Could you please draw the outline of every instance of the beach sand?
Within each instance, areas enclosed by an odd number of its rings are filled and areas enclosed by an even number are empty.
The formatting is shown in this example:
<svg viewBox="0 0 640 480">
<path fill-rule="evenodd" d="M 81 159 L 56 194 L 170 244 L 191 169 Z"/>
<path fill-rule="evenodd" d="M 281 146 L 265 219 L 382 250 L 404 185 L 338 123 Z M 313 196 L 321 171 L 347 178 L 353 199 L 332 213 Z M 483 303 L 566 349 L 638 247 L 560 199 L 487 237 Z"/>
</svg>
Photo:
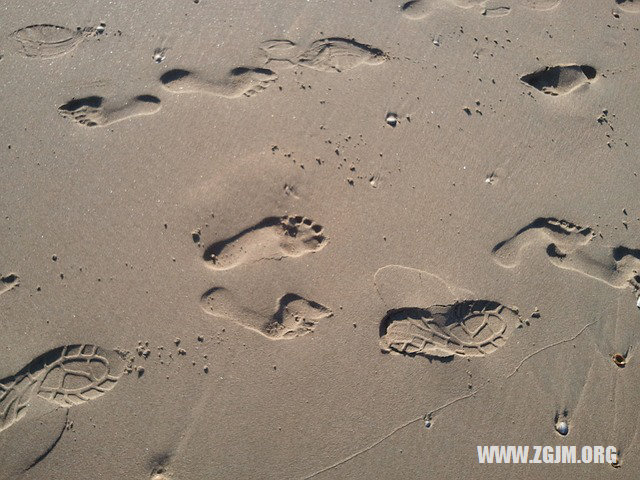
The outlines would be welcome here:
<svg viewBox="0 0 640 480">
<path fill-rule="evenodd" d="M 24 2 L 8 0 L 0 21 L 1 142 L 0 385 L 0 478 L 137 480 L 430 478 L 437 479 L 636 479 L 640 463 L 640 309 L 640 179 L 638 175 L 640 7 L 632 0 L 417 0 L 404 4 L 392 1 L 173 0 Z M 485 465 L 478 463 L 478 445 L 578 446 L 614 446 L 619 455 L 617 465 Z M 555 429 L 563 421 L 569 429 L 564 436 Z"/>
</svg>

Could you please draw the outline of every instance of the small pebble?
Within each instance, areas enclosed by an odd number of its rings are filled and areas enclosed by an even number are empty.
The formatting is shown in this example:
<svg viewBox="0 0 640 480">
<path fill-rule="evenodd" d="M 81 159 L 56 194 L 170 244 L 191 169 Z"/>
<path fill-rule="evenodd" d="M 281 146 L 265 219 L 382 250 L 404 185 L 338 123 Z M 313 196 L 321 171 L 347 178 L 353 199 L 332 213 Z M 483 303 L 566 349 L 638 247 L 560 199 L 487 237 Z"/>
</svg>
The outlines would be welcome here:
<svg viewBox="0 0 640 480">
<path fill-rule="evenodd" d="M 386 119 L 386 123 L 393 127 L 395 127 L 396 126 L 398 122 L 398 118 L 396 114 L 391 112 L 387 114 Z"/>
</svg>

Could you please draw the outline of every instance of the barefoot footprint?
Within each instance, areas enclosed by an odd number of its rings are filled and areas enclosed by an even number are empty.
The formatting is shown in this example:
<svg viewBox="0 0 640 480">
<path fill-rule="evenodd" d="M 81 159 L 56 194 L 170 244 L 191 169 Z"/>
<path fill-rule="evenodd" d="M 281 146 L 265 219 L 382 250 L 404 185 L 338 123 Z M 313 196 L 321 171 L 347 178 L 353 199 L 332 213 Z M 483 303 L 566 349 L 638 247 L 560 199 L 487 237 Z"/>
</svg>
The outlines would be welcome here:
<svg viewBox="0 0 640 480">
<path fill-rule="evenodd" d="M 213 316 L 229 319 L 245 328 L 252 330 L 270 339 L 276 340 L 281 339 L 292 339 L 312 332 L 315 328 L 317 320 L 332 316 L 331 310 L 320 304 L 306 299 L 296 294 L 289 293 L 281 297 L 278 301 L 275 313 L 271 314 L 254 310 L 243 306 L 241 301 L 227 289 L 219 287 L 215 287 L 204 293 L 201 298 L 201 306 L 205 312 Z"/>
<path fill-rule="evenodd" d="M 640 0 L 615 0 L 615 3 L 619 6 L 621 10 L 631 13 L 640 13 Z"/>
<path fill-rule="evenodd" d="M 60 407 L 68 408 L 99 397 L 114 388 L 119 378 L 123 375 L 126 364 L 123 358 L 113 350 L 106 350 L 94 345 L 70 345 L 56 348 L 36 358 L 15 374 L 0 380 L 0 432 L 24 417 L 36 396 Z"/>
<path fill-rule="evenodd" d="M 21 55 L 28 58 L 48 59 L 58 57 L 67 54 L 73 50 L 88 37 L 95 36 L 97 32 L 96 28 L 90 27 L 73 29 L 57 25 L 45 24 L 38 24 L 20 28 L 8 36 L 15 41 L 14 46 Z"/>
<path fill-rule="evenodd" d="M 428 16 L 437 9 L 453 5 L 462 9 L 470 9 L 484 4 L 485 0 L 410 0 L 401 5 L 402 14 L 406 17 L 413 20 L 420 20 Z"/>
<path fill-rule="evenodd" d="M 559 66 L 546 67 L 535 72 L 522 76 L 521 81 L 547 94 L 554 96 L 563 95 L 571 92 L 584 85 L 589 84 L 596 79 L 597 72 L 594 67 L 587 65 L 565 65 Z"/>
<path fill-rule="evenodd" d="M 19 285 L 19 277 L 12 273 L 5 275 L 0 277 L 0 295 L 11 290 Z"/>
<path fill-rule="evenodd" d="M 380 49 L 347 38 L 333 37 L 314 41 L 303 51 L 295 55 L 290 52 L 297 45 L 293 42 L 285 39 L 277 40 L 269 40 L 262 43 L 260 48 L 264 51 L 267 56 L 266 64 L 280 63 L 289 67 L 300 66 L 323 72 L 341 72 L 353 69 L 363 65 L 378 65 L 388 60 L 388 56 Z"/>
<path fill-rule="evenodd" d="M 559 254 L 567 254 L 588 243 L 594 238 L 595 234 L 591 228 L 578 226 L 570 222 L 553 218 L 538 218 L 518 231 L 511 237 L 497 244 L 493 249 L 494 260 L 501 266 L 507 268 L 512 268 L 518 265 L 524 248 L 533 244 L 543 245 L 547 253 L 551 250 Z"/>
<path fill-rule="evenodd" d="M 173 93 L 203 93 L 226 98 L 235 98 L 243 96 L 250 97 L 265 89 L 277 79 L 277 75 L 270 69 L 239 67 L 234 69 L 222 80 L 209 80 L 187 70 L 175 69 L 167 72 L 159 78 L 164 88 Z"/>
<path fill-rule="evenodd" d="M 157 97 L 149 95 L 141 95 L 130 100 L 123 105 L 109 108 L 103 107 L 104 97 L 94 96 L 79 99 L 75 99 L 63 105 L 58 108 L 59 113 L 62 117 L 70 119 L 80 125 L 88 127 L 105 126 L 133 117 L 153 114 L 159 111 L 161 107 L 160 101 Z"/>
<path fill-rule="evenodd" d="M 636 292 L 640 291 L 640 250 L 628 248 L 624 246 L 619 246 L 612 249 L 609 258 L 604 260 L 593 258 L 583 251 L 578 250 L 570 254 L 558 253 L 554 248 L 549 249 L 549 259 L 556 267 L 577 272 L 605 283 L 614 288 L 620 289 L 632 287 Z"/>
<path fill-rule="evenodd" d="M 320 250 L 326 245 L 327 240 L 323 233 L 323 227 L 302 216 L 285 216 L 281 217 L 269 217 L 230 238 L 214 243 L 206 248 L 203 258 L 213 270 L 226 270 L 244 264 L 267 259 L 279 259 L 287 257 L 297 257 Z"/>
</svg>

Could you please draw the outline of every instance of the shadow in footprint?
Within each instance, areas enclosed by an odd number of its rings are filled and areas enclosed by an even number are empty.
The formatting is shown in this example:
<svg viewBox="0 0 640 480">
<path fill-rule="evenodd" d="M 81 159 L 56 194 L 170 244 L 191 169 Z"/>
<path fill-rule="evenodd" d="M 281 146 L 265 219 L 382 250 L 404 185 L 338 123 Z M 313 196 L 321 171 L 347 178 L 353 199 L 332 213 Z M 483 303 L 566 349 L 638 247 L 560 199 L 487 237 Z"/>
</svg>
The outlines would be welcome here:
<svg viewBox="0 0 640 480">
<path fill-rule="evenodd" d="M 113 106 L 108 108 L 103 106 L 104 101 L 104 97 L 97 96 L 93 96 L 77 99 L 73 99 L 62 106 L 58 107 L 58 113 L 63 117 L 85 127 L 106 126 L 129 118 L 154 114 L 160 110 L 160 98 L 147 94 L 134 97 L 123 104 Z"/>
<path fill-rule="evenodd" d="M 594 67 L 587 65 L 567 65 L 565 66 L 557 66 L 547 67 L 532 73 L 522 76 L 521 81 L 546 94 L 555 96 L 568 93 L 596 78 L 597 72 Z"/>
<path fill-rule="evenodd" d="M 266 76 L 276 74 L 272 70 L 264 68 L 259 68 L 239 67 L 235 67 L 230 71 L 230 75 L 235 76 L 240 76 L 251 72 L 261 74 Z"/>
<path fill-rule="evenodd" d="M 290 339 L 305 335 L 313 331 L 320 319 L 331 317 L 333 313 L 329 308 L 296 294 L 288 293 L 279 298 L 275 313 L 270 314 L 263 310 L 255 309 L 244 306 L 242 301 L 231 292 L 222 287 L 213 287 L 201 296 L 201 306 L 207 314 L 217 317 L 230 319 L 240 326 L 256 332 L 272 340 L 283 339 Z"/>
<path fill-rule="evenodd" d="M 78 99 L 74 99 L 59 107 L 59 111 L 73 112 L 83 107 L 98 108 L 102 106 L 105 97 L 95 96 L 90 96 L 84 98 Z"/>
<path fill-rule="evenodd" d="M 282 217 L 269 217 L 229 238 L 214 243 L 206 248 L 203 257 L 209 267 L 218 270 L 226 270 L 242 264 L 269 259 L 281 259 L 287 257 L 297 257 L 318 251 L 326 245 L 326 238 L 323 233 L 323 227 L 305 216 L 284 216 Z"/>
<path fill-rule="evenodd" d="M 189 71 L 181 69 L 173 69 L 161 75 L 160 80 L 162 84 L 166 85 L 177 80 L 187 77 L 192 74 Z"/>
<path fill-rule="evenodd" d="M 410 356 L 422 356 L 436 360 L 450 359 L 455 356 L 484 356 L 493 352 L 504 345 L 514 330 L 523 325 L 516 309 L 507 307 L 495 301 L 483 300 L 466 300 L 447 305 L 437 305 L 427 308 L 403 308 L 390 310 L 380 323 L 379 331 L 381 351 L 386 352 L 394 352 Z"/>
</svg>

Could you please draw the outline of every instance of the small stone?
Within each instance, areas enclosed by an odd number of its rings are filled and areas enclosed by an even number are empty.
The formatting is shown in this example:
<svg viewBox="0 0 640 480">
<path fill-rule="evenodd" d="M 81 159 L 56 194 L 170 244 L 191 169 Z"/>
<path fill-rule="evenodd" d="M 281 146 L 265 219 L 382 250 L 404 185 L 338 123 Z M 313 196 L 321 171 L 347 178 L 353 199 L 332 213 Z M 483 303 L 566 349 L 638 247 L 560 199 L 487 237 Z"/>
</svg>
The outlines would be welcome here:
<svg viewBox="0 0 640 480">
<path fill-rule="evenodd" d="M 386 123 L 390 125 L 392 127 L 396 127 L 398 120 L 397 114 L 390 112 L 389 112 L 386 117 Z"/>
</svg>

